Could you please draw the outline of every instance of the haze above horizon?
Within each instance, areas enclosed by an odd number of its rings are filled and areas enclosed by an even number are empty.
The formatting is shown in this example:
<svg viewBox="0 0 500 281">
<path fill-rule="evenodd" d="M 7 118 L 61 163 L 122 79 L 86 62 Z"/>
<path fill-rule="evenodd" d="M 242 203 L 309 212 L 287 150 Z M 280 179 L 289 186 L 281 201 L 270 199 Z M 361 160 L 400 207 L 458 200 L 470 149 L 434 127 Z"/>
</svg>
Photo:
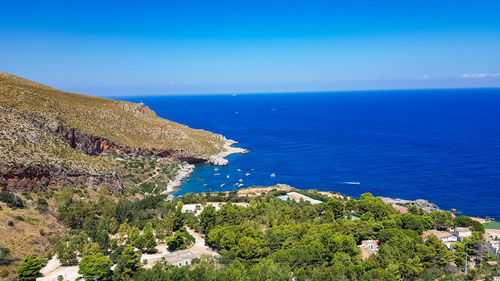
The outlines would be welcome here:
<svg viewBox="0 0 500 281">
<path fill-rule="evenodd" d="M 86 1 L 81 3 L 62 1 L 12 1 L 3 3 L 0 28 L 0 70 L 68 91 L 104 96 L 228 93 L 284 92 L 438 88 L 500 87 L 500 2 L 492 0 L 478 1 L 367 1 L 257 1 L 150 1 L 141 3 L 130 1 L 110 2 Z"/>
</svg>

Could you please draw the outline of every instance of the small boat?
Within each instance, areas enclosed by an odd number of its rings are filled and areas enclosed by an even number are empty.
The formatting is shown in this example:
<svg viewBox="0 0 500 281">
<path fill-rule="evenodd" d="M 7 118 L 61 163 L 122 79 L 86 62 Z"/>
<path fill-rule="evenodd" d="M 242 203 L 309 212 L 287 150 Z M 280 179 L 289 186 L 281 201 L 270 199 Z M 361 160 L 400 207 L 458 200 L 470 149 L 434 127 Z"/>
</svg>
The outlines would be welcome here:
<svg viewBox="0 0 500 281">
<path fill-rule="evenodd" d="M 237 171 L 240 172 L 241 172 L 241 169 L 238 168 Z"/>
<path fill-rule="evenodd" d="M 221 174 L 220 173 L 216 173 L 213 175 L 217 176 Z"/>
<path fill-rule="evenodd" d="M 247 176 L 252 175 L 250 173 L 246 173 L 245 176 Z"/>
<path fill-rule="evenodd" d="M 239 182 L 243 182 L 243 179 L 239 179 Z"/>
<path fill-rule="evenodd" d="M 224 183 L 220 185 L 221 187 L 225 186 L 225 183 Z"/>
<path fill-rule="evenodd" d="M 275 178 L 276 176 L 275 172 L 274 174 L 273 172 L 270 176 L 271 178 Z"/>
<path fill-rule="evenodd" d="M 225 177 L 228 179 L 231 177 L 228 175 Z"/>
</svg>

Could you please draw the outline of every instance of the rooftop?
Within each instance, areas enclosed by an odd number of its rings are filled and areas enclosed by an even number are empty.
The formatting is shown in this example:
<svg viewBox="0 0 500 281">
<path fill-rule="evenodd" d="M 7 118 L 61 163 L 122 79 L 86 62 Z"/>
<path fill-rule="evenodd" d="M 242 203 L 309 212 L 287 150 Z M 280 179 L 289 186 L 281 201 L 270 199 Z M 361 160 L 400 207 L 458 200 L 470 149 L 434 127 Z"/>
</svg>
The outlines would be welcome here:
<svg viewBox="0 0 500 281">
<path fill-rule="evenodd" d="M 455 231 L 460 232 L 471 232 L 470 228 L 468 227 L 457 227 L 456 226 Z"/>
<path fill-rule="evenodd" d="M 397 205 L 393 205 L 394 209 L 395 209 L 400 212 L 403 213 L 408 213 L 408 209 L 405 207 Z"/>
<path fill-rule="evenodd" d="M 478 222 L 483 223 L 487 222 L 487 220 L 482 218 L 476 217 L 468 217 L 471 219 Z"/>
<path fill-rule="evenodd" d="M 453 236 L 450 232 L 446 231 L 430 230 L 429 231 L 423 232 L 422 237 L 425 238 L 429 236 L 430 235 L 434 235 L 439 238 L 444 238 Z"/>
<path fill-rule="evenodd" d="M 300 200 L 307 201 L 311 202 L 312 205 L 317 205 L 321 203 L 322 203 L 322 201 L 314 199 L 296 192 L 290 192 L 285 195 L 279 196 L 277 197 L 284 201 L 285 201 L 289 198 L 293 199 L 297 202 L 300 202 Z"/>
<path fill-rule="evenodd" d="M 181 250 L 170 253 L 169 254 L 165 256 L 167 263 L 172 264 L 176 264 L 183 261 L 188 260 L 190 260 L 197 257 L 188 249 L 184 250 Z"/>
</svg>

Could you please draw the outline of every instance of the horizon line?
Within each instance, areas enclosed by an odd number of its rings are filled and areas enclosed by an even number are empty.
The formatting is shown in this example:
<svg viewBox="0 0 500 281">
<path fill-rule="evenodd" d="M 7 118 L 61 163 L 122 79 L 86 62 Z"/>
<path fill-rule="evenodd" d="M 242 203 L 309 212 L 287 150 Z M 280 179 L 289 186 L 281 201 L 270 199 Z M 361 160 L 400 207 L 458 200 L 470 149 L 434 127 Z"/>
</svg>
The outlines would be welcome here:
<svg viewBox="0 0 500 281">
<path fill-rule="evenodd" d="M 87 95 L 92 95 L 97 97 L 110 98 L 142 97 L 150 97 L 191 96 L 223 96 L 254 95 L 277 94 L 309 94 L 307 93 L 316 94 L 341 93 L 373 92 L 379 92 L 402 91 L 430 91 L 437 90 L 437 91 L 452 90 L 500 90 L 499 85 L 494 87 L 463 87 L 423 88 L 399 88 L 377 89 L 365 89 L 353 90 L 349 89 L 345 90 L 338 90 L 306 91 L 289 91 L 251 92 L 217 93 L 213 92 L 201 93 L 197 93 L 189 94 L 191 93 L 181 94 L 177 93 L 171 94 L 163 94 L 125 95 L 102 95 L 84 94 Z"/>
</svg>

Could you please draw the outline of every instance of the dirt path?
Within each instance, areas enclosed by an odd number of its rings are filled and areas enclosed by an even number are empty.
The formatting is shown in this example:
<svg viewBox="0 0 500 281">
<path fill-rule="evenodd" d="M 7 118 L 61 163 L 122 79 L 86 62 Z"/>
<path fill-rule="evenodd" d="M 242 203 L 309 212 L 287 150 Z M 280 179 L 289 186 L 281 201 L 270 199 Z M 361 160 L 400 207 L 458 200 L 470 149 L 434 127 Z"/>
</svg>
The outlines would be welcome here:
<svg viewBox="0 0 500 281">
<path fill-rule="evenodd" d="M 76 280 L 81 275 L 77 273 L 79 269 L 78 266 L 62 266 L 55 255 L 47 264 L 46 266 L 42 268 L 40 272 L 43 276 L 36 279 L 38 281 L 57 281 L 58 276 L 63 276 L 65 280 Z"/>
</svg>

